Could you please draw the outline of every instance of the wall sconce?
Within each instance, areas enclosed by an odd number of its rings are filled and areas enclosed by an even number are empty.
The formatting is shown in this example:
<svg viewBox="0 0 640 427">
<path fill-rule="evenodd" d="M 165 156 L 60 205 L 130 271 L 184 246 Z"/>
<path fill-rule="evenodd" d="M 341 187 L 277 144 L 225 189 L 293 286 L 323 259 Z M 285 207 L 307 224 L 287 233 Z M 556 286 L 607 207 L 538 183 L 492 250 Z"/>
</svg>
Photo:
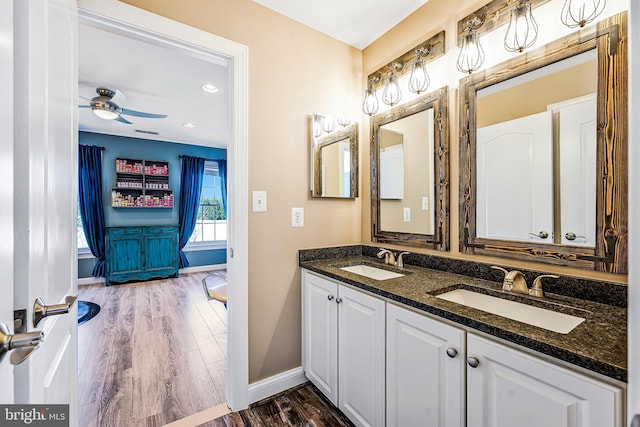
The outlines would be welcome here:
<svg viewBox="0 0 640 427">
<path fill-rule="evenodd" d="M 538 30 L 537 24 L 531 12 L 531 3 L 527 0 L 518 0 L 518 4 L 515 8 L 511 10 L 509 25 L 504 40 L 504 46 L 507 51 L 512 52 L 522 52 L 527 48 L 531 47 L 535 42 L 537 38 Z"/>
<path fill-rule="evenodd" d="M 362 109 L 364 113 L 370 116 L 377 113 L 379 105 L 376 96 L 376 90 L 384 85 L 382 100 L 386 105 L 393 106 L 399 103 L 402 98 L 402 90 L 399 83 L 399 78 L 410 72 L 408 88 L 411 92 L 418 94 L 426 91 L 430 83 L 430 79 L 425 65 L 445 54 L 445 31 L 443 30 L 431 37 L 377 70 L 368 76 L 368 86 L 365 92 Z"/>
<path fill-rule="evenodd" d="M 422 58 L 429 55 L 430 51 L 429 47 L 419 47 L 415 49 L 416 54 L 416 58 L 413 62 L 408 85 L 409 90 L 414 93 L 419 94 L 427 89 L 430 83 L 430 79 L 427 72 L 425 62 Z"/>
<path fill-rule="evenodd" d="M 478 28 L 482 26 L 483 24 L 482 20 L 476 17 L 474 17 L 467 22 L 467 29 L 465 34 L 463 35 L 461 48 L 456 65 L 459 71 L 469 74 L 481 68 L 485 58 L 484 52 L 479 39 Z"/>
<path fill-rule="evenodd" d="M 369 76 L 368 82 L 368 86 L 365 92 L 362 109 L 364 113 L 370 116 L 377 113 L 379 106 L 374 85 L 380 81 L 380 77 L 377 75 L 373 76 Z"/>
<path fill-rule="evenodd" d="M 392 106 L 398 104 L 402 98 L 402 94 L 396 73 L 401 71 L 404 67 L 403 63 L 397 62 L 393 62 L 389 67 L 389 74 L 387 77 L 384 88 L 382 97 L 382 101 L 387 105 Z"/>
<path fill-rule="evenodd" d="M 601 14 L 606 4 L 606 0 L 566 0 L 563 7 L 561 15 L 561 22 L 570 28 L 583 27 L 587 24 L 592 22 L 595 18 Z"/>
</svg>

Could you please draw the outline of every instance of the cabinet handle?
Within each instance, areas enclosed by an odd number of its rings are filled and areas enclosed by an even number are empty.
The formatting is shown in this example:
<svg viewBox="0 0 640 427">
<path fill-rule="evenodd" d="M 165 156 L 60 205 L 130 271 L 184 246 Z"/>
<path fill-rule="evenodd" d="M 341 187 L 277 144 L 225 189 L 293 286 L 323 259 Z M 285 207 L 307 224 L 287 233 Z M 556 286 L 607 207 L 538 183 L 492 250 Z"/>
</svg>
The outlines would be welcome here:
<svg viewBox="0 0 640 427">
<path fill-rule="evenodd" d="M 468 357 L 467 360 L 467 364 L 472 368 L 476 368 L 478 367 L 480 363 L 477 357 Z"/>
<path fill-rule="evenodd" d="M 327 297 L 329 301 L 332 301 L 334 298 L 334 296 L 332 295 L 328 295 Z"/>
<path fill-rule="evenodd" d="M 342 302 L 342 298 L 338 298 L 340 297 L 336 298 L 336 303 L 339 304 Z"/>
<path fill-rule="evenodd" d="M 455 358 L 457 356 L 458 352 L 455 348 L 447 348 L 446 350 L 446 354 L 451 358 Z"/>
</svg>

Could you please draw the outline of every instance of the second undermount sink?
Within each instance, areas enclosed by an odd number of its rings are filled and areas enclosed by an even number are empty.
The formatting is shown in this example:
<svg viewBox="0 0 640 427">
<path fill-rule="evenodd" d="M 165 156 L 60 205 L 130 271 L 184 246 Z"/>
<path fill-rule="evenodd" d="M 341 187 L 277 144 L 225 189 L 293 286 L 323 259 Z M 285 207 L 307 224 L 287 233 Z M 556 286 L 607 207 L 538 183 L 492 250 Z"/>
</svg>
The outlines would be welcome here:
<svg viewBox="0 0 640 427">
<path fill-rule="evenodd" d="M 456 289 L 435 296 L 439 298 L 494 314 L 514 320 L 562 334 L 567 334 L 585 320 L 584 318 L 547 309 L 501 298 L 477 292 L 467 289 Z"/>
<path fill-rule="evenodd" d="M 386 280 L 405 276 L 403 274 L 376 267 L 363 263 L 344 267 L 340 267 L 340 269 L 346 271 L 366 277 L 371 279 L 378 280 Z"/>
</svg>

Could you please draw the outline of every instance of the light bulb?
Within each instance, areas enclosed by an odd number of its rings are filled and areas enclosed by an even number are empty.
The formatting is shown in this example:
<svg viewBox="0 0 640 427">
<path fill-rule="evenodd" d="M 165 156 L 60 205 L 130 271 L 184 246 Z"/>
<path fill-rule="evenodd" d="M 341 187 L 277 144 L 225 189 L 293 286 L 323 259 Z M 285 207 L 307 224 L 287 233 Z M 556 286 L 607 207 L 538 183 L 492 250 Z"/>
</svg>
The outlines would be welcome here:
<svg viewBox="0 0 640 427">
<path fill-rule="evenodd" d="M 411 92 L 418 94 L 425 91 L 428 87 L 430 83 L 430 79 L 427 72 L 425 63 L 423 59 L 418 56 L 413 63 L 412 69 L 409 80 L 408 87 Z"/>
<path fill-rule="evenodd" d="M 364 113 L 370 116 L 377 113 L 379 106 L 375 90 L 374 90 L 370 81 L 368 89 L 365 90 L 365 92 L 362 109 Z"/>
<path fill-rule="evenodd" d="M 519 4 L 511 12 L 509 25 L 506 32 L 504 42 L 504 46 L 507 51 L 514 52 L 521 52 L 525 49 L 530 47 L 536 42 L 538 30 L 537 24 L 531 12 L 531 3 L 527 0 L 521 0 Z"/>
<path fill-rule="evenodd" d="M 391 106 L 398 104 L 402 97 L 402 94 L 397 77 L 392 71 L 387 78 L 383 92 L 382 99 L 383 102 L 388 105 Z"/>
<path fill-rule="evenodd" d="M 484 61 L 484 52 L 480 42 L 479 36 L 477 32 L 469 29 L 468 33 L 463 36 L 461 48 L 456 65 L 459 71 L 469 74 L 480 69 Z"/>
<path fill-rule="evenodd" d="M 606 0 L 566 0 L 561 13 L 561 22 L 570 28 L 583 27 L 587 24 L 592 22 L 595 18 L 601 14 L 606 4 Z"/>
</svg>

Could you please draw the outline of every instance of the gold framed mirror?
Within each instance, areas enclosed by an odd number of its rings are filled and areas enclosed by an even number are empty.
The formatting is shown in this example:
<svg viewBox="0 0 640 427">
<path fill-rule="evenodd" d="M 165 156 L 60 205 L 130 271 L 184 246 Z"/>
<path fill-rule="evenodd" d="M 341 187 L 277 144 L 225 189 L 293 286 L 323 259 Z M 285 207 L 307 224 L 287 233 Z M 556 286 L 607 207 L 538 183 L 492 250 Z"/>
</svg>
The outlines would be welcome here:
<svg viewBox="0 0 640 427">
<path fill-rule="evenodd" d="M 311 190 L 311 196 L 319 198 L 353 198 L 358 197 L 358 129 L 357 124 L 349 124 L 340 129 L 321 136 L 312 135 Z M 325 116 L 314 115 L 313 120 Z"/>
<path fill-rule="evenodd" d="M 449 250 L 449 142 L 448 119 L 448 89 L 444 87 L 373 117 L 371 121 L 371 188 L 372 240 L 376 242 L 444 250 Z"/>
<path fill-rule="evenodd" d="M 627 17 L 625 12 L 548 44 L 538 49 L 460 80 L 460 252 L 548 263 L 615 273 L 627 273 L 627 150 L 628 138 L 627 115 Z"/>
</svg>

